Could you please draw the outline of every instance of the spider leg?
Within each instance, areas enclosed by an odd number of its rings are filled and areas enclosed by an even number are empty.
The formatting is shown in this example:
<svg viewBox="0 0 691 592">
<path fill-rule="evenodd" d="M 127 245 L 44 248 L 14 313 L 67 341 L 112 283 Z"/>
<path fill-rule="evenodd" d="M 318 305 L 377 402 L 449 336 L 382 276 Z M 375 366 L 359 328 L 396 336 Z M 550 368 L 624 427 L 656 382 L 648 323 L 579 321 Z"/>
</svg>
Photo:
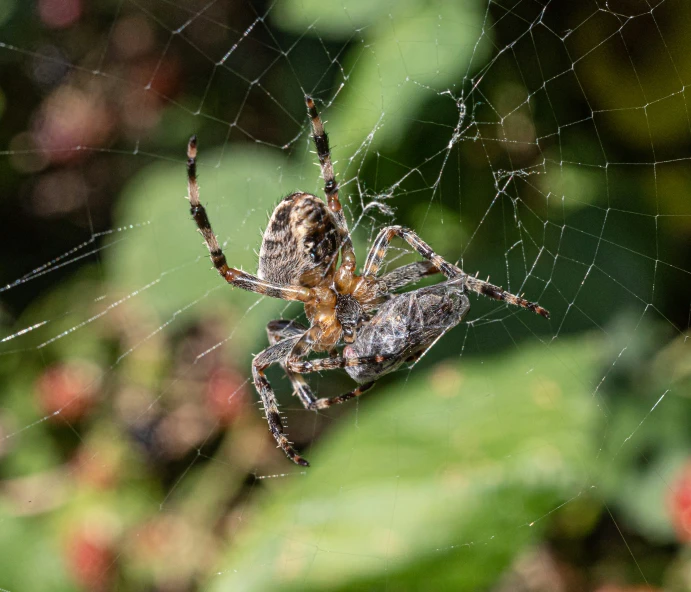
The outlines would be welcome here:
<svg viewBox="0 0 691 592">
<path fill-rule="evenodd" d="M 310 361 L 299 360 L 310 352 L 314 337 L 311 333 L 317 328 L 313 327 L 301 336 L 295 343 L 285 362 L 286 371 L 300 377 L 304 381 L 300 375 L 325 370 L 343 368 L 354 365 L 361 361 L 367 362 L 382 361 L 389 358 L 384 356 L 376 356 L 368 358 L 345 358 L 338 356 L 318 359 Z M 375 381 L 371 381 L 360 385 L 351 391 L 334 397 L 314 399 L 305 407 L 310 410 L 318 410 L 338 404 L 359 396 L 371 388 Z"/>
<path fill-rule="evenodd" d="M 408 264 L 397 268 L 381 277 L 381 281 L 386 285 L 387 292 L 392 292 L 395 290 L 417 282 L 424 277 L 440 273 L 431 261 L 424 260 Z"/>
<path fill-rule="evenodd" d="M 434 252 L 432 248 L 410 229 L 400 226 L 390 226 L 382 229 L 376 238 L 368 254 L 363 271 L 363 276 L 376 276 L 386 255 L 389 246 L 394 237 L 398 236 L 404 240 L 411 246 L 423 257 L 432 263 L 432 265 L 448 278 L 453 279 L 463 274 L 462 270 L 448 262 Z"/>
<path fill-rule="evenodd" d="M 270 344 L 273 345 L 286 338 L 304 334 L 307 328 L 297 322 L 289 320 L 274 320 L 267 324 L 267 332 Z M 309 409 L 316 399 L 311 389 L 304 378 L 300 375 L 288 370 L 284 359 L 281 364 L 292 385 L 295 393 L 305 408 Z"/>
<path fill-rule="evenodd" d="M 308 461 L 299 455 L 294 449 L 285 434 L 275 395 L 265 375 L 265 369 L 269 366 L 285 359 L 289 354 L 297 342 L 301 339 L 301 334 L 293 337 L 289 337 L 265 349 L 254 358 L 252 365 L 252 372 L 255 386 L 260 396 L 270 430 L 278 445 L 293 462 L 302 466 L 309 466 Z"/>
<path fill-rule="evenodd" d="M 550 313 L 545 309 L 535 302 L 529 301 L 521 297 L 508 292 L 497 286 L 472 276 L 466 276 L 465 283 L 466 287 L 474 292 L 494 299 L 527 309 L 547 319 L 550 319 Z"/>
<path fill-rule="evenodd" d="M 209 250 L 211 261 L 222 277 L 230 284 L 234 286 L 268 296 L 287 300 L 308 301 L 313 295 L 312 290 L 306 287 L 281 285 L 261 279 L 253 275 L 228 266 L 225 256 L 211 227 L 205 208 L 199 202 L 199 187 L 197 182 L 196 171 L 197 139 L 193 135 L 188 144 L 187 155 L 188 193 L 192 215 L 204 239 Z"/>
<path fill-rule="evenodd" d="M 381 364 L 394 358 L 396 356 L 388 355 L 380 355 L 357 357 L 347 357 L 340 356 L 324 358 L 319 358 L 311 360 L 300 360 L 300 356 L 295 356 L 291 353 L 286 362 L 287 367 L 289 371 L 298 374 L 308 374 L 327 370 L 342 369 L 353 366 L 373 364 Z M 372 385 L 370 383 L 367 388 Z"/>
<path fill-rule="evenodd" d="M 336 404 L 340 404 L 359 396 L 370 389 L 374 385 L 374 381 L 371 381 L 360 386 L 347 393 L 328 398 L 320 398 L 315 400 L 310 406 L 310 410 L 321 410 L 332 406 Z"/>
<path fill-rule="evenodd" d="M 530 310 L 548 319 L 550 313 L 536 303 L 528 301 L 521 297 L 510 293 L 497 286 L 467 275 L 458 267 L 446 261 L 439 255 L 413 231 L 401 226 L 390 226 L 381 230 L 368 254 L 364 267 L 363 276 L 371 276 L 377 274 L 383 261 L 390 243 L 395 236 L 402 238 L 423 257 L 428 260 L 442 273 L 450 279 L 464 276 L 464 283 L 467 288 L 479 294 Z"/>
<path fill-rule="evenodd" d="M 342 266 L 354 274 L 356 263 L 354 250 L 346 221 L 339 198 L 339 187 L 335 177 L 331 156 L 328 137 L 324 129 L 323 123 L 311 97 L 306 96 L 305 100 L 311 123 L 312 135 L 317 151 L 325 186 L 325 194 L 327 198 L 327 204 L 335 219 L 341 235 Z"/>
</svg>

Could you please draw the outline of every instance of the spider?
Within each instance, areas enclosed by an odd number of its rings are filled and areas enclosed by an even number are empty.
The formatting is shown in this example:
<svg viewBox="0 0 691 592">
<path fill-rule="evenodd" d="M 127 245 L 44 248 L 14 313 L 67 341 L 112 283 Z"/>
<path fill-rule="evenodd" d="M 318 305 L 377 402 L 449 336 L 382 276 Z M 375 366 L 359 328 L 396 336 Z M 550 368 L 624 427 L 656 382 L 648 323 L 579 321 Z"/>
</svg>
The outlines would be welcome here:
<svg viewBox="0 0 691 592">
<path fill-rule="evenodd" d="M 303 303 L 310 327 L 288 320 L 275 320 L 266 325 L 270 346 L 254 357 L 252 365 L 253 379 L 266 415 L 270 431 L 278 445 L 293 462 L 308 467 L 308 461 L 298 454 L 286 436 L 275 395 L 264 373 L 270 365 L 278 363 L 283 367 L 299 400 L 307 410 L 320 410 L 359 396 L 371 388 L 377 379 L 406 363 L 415 361 L 447 331 L 462 321 L 471 306 L 466 292 L 471 291 L 527 309 L 549 319 L 549 313 L 537 304 L 467 274 L 441 257 L 413 231 L 401 226 L 387 226 L 380 231 L 369 251 L 360 275 L 356 274 L 356 259 L 347 224 L 339 198 L 339 187 L 335 177 L 327 135 L 312 98 L 306 95 L 305 99 L 323 179 L 326 202 L 314 195 L 298 191 L 283 198 L 274 209 L 262 238 L 257 273 L 253 275 L 229 266 L 200 201 L 196 172 L 197 138 L 192 135 L 187 148 L 188 197 L 192 216 L 207 245 L 213 265 L 230 285 L 271 297 Z M 317 399 L 305 380 L 304 374 L 342 368 L 360 385 L 348 393 Z M 425 259 L 402 266 L 380 277 L 378 273 L 393 237 L 401 237 Z M 447 277 L 442 283 L 399 294 L 393 292 L 437 272 Z M 309 352 L 326 352 L 330 357 L 307 360 Z M 337 348 L 345 343 L 340 356 Z"/>
</svg>

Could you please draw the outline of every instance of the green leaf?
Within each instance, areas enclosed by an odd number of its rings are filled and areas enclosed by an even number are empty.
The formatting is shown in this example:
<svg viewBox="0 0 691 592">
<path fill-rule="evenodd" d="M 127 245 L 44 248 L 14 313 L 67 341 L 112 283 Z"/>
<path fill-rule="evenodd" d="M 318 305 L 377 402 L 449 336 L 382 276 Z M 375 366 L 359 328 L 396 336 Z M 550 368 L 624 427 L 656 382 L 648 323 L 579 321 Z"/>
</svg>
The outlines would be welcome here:
<svg viewBox="0 0 691 592">
<path fill-rule="evenodd" d="M 615 511 L 626 518 L 626 524 L 656 544 L 672 544 L 679 539 L 673 523 L 675 511 L 670 503 L 678 487 L 678 481 L 688 463 L 691 440 L 688 428 L 691 412 L 688 395 L 691 391 L 691 371 L 687 336 L 683 334 L 668 342 L 667 325 L 640 321 L 639 316 L 623 314 L 609 329 L 610 345 L 602 360 L 617 360 L 608 371 L 607 382 L 601 390 L 607 398 L 608 414 L 607 440 L 603 442 L 603 471 L 599 486 Z M 634 342 L 629 338 L 634 328 L 637 337 Z"/>
<path fill-rule="evenodd" d="M 520 551 L 540 537 L 548 521 L 545 516 L 582 492 L 596 455 L 594 432 L 599 415 L 589 391 L 599 344 L 564 340 L 551 346 L 521 347 L 521 352 L 484 361 L 466 358 L 439 366 L 422 376 L 412 372 L 406 382 L 371 392 L 358 403 L 357 418 L 340 417 L 340 427 L 307 457 L 313 462 L 305 475 L 275 481 L 262 509 L 228 551 L 209 590 L 316 590 L 381 589 L 385 584 L 396 590 L 440 589 L 473 590 L 486 588 Z"/>
<path fill-rule="evenodd" d="M 75 589 L 74 584 L 69 577 L 64 566 L 64 550 L 59 547 L 55 537 L 46 536 L 46 521 L 41 517 L 17 517 L 9 515 L 4 507 L 0 511 L 3 517 L 0 532 L 0 589 L 17 590 L 31 590 L 35 592 L 67 592 Z"/>
</svg>

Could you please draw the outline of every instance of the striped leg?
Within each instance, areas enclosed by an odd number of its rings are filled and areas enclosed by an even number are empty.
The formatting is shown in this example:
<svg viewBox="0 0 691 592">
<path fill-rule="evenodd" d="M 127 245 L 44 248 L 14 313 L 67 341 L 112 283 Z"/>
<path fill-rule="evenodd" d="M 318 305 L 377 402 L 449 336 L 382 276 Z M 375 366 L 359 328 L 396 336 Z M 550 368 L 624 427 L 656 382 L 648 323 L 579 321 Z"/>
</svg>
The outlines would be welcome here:
<svg viewBox="0 0 691 592">
<path fill-rule="evenodd" d="M 386 285 L 387 292 L 392 292 L 395 290 L 417 282 L 424 277 L 440 273 L 431 261 L 424 260 L 401 266 L 386 274 L 379 279 Z"/>
<path fill-rule="evenodd" d="M 320 398 L 316 400 L 311 404 L 310 409 L 315 410 L 325 409 L 334 405 L 343 403 L 351 399 L 359 396 L 370 389 L 374 385 L 374 381 L 372 381 L 359 386 L 355 389 L 347 393 L 329 398 Z"/>
<path fill-rule="evenodd" d="M 505 291 L 501 288 L 488 282 L 466 275 L 462 270 L 446 261 L 440 256 L 412 230 L 399 226 L 391 226 L 382 229 L 376 239 L 367 257 L 364 268 L 363 276 L 376 276 L 385 257 L 389 244 L 394 237 L 398 236 L 404 240 L 418 252 L 423 257 L 431 262 L 433 266 L 450 279 L 465 276 L 464 285 L 470 290 L 482 295 L 530 310 L 548 319 L 550 313 L 536 303 L 528 301 L 521 297 Z"/>
<path fill-rule="evenodd" d="M 381 362 L 391 358 L 387 356 L 376 356 L 365 358 L 346 358 L 338 356 L 323 358 L 308 361 L 300 359 L 310 353 L 313 336 L 309 330 L 296 341 L 285 362 L 286 371 L 297 376 L 303 374 L 316 372 L 324 370 L 340 369 L 364 363 Z M 373 381 L 360 385 L 348 393 L 328 398 L 313 399 L 306 408 L 310 410 L 318 410 L 338 404 L 359 396 L 368 390 L 374 385 Z"/>
<path fill-rule="evenodd" d="M 200 204 L 196 170 L 197 140 L 193 135 L 188 144 L 187 155 L 188 190 L 191 212 L 199 230 L 203 237 L 209 250 L 211 261 L 222 277 L 230 284 L 243 289 L 276 298 L 306 302 L 312 297 L 312 292 L 309 288 L 298 286 L 286 286 L 263 280 L 255 276 L 229 266 L 212 229 L 204 207 Z"/>
<path fill-rule="evenodd" d="M 453 279 L 463 274 L 462 270 L 446 261 L 440 256 L 412 230 L 401 226 L 391 226 L 381 229 L 368 254 L 363 271 L 363 276 L 376 276 L 386 255 L 390 243 L 395 236 L 399 236 L 411 246 L 423 257 L 431 262 L 433 266 L 448 278 Z"/>
<path fill-rule="evenodd" d="M 293 462 L 302 466 L 309 466 L 308 461 L 299 455 L 292 446 L 285 434 L 275 395 L 265 375 L 265 369 L 272 364 L 285 360 L 294 346 L 300 339 L 300 335 L 282 340 L 270 346 L 255 357 L 252 366 L 252 372 L 255 386 L 260 396 L 270 430 L 278 445 Z"/>
<path fill-rule="evenodd" d="M 391 360 L 396 356 L 386 355 L 378 355 L 358 357 L 348 357 L 336 356 L 325 358 L 320 358 L 309 360 L 300 360 L 301 356 L 291 353 L 286 361 L 286 365 L 289 371 L 296 374 L 306 374 L 330 370 L 343 369 L 350 367 L 362 365 L 380 365 Z"/>
<path fill-rule="evenodd" d="M 270 344 L 273 345 L 286 338 L 298 336 L 302 336 L 305 332 L 307 328 L 297 322 L 289 320 L 273 320 L 267 326 L 267 332 Z M 305 408 L 309 409 L 316 399 L 305 379 L 300 375 L 288 370 L 286 365 L 285 360 L 281 360 L 281 365 L 292 384 L 295 393 L 298 397 Z"/>
<path fill-rule="evenodd" d="M 347 224 L 339 198 L 339 188 L 336 180 L 332 162 L 328 138 L 312 97 L 306 96 L 305 99 L 312 130 L 312 136 L 316 147 L 324 181 L 328 207 L 334 216 L 340 231 L 341 237 L 342 266 L 354 274 L 356 263 L 354 251 Z"/>
</svg>

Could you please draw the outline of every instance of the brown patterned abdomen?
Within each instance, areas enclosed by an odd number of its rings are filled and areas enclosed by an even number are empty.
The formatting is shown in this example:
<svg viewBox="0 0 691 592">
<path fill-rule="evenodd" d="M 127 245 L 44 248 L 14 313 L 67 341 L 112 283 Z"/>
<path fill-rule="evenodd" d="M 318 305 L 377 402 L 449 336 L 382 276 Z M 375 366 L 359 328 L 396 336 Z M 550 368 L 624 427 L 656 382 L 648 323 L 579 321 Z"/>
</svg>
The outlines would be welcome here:
<svg viewBox="0 0 691 592">
<path fill-rule="evenodd" d="M 313 286 L 321 281 L 335 261 L 340 245 L 338 231 L 332 216 L 325 203 L 314 195 L 298 192 L 285 197 L 274 209 L 267 228 L 264 234 L 259 256 L 258 277 L 263 279 L 282 284 Z"/>
</svg>

